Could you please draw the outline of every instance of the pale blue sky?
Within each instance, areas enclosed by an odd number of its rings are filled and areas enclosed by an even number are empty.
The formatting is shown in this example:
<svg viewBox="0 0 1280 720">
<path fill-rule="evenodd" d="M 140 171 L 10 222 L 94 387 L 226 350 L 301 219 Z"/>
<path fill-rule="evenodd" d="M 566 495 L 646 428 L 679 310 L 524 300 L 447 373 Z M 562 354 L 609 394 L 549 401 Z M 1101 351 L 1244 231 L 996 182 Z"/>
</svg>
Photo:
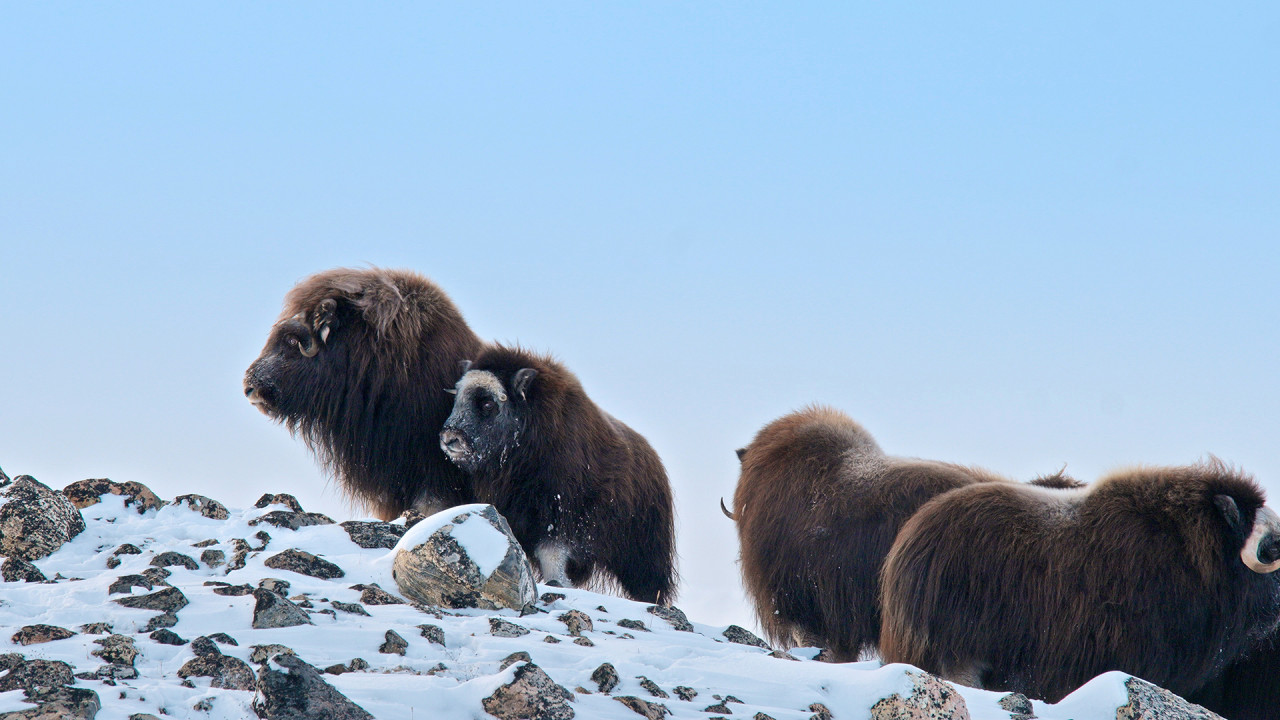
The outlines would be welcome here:
<svg viewBox="0 0 1280 720">
<path fill-rule="evenodd" d="M 60 486 L 89 476 L 142 481 L 167 498 L 194 490 L 243 508 L 265 490 L 293 492 L 308 509 L 353 516 L 301 446 L 244 402 L 239 381 L 294 282 L 328 266 L 370 264 L 417 269 L 443 285 L 480 335 L 554 352 L 576 371 L 598 403 L 648 436 L 666 461 L 678 499 L 685 610 L 706 622 L 750 622 L 737 580 L 734 530 L 715 507 L 736 485 L 735 450 L 765 423 L 808 402 L 829 402 L 863 422 L 889 452 L 980 464 L 1022 478 L 1062 467 L 1086 480 L 1128 463 L 1189 463 L 1211 452 L 1244 466 L 1280 495 L 1280 336 L 1280 7 L 1274 4 L 922 4 L 682 3 L 491 4 L 451 8 L 412 3 L 6 4 L 0 30 L 0 467 Z"/>
</svg>

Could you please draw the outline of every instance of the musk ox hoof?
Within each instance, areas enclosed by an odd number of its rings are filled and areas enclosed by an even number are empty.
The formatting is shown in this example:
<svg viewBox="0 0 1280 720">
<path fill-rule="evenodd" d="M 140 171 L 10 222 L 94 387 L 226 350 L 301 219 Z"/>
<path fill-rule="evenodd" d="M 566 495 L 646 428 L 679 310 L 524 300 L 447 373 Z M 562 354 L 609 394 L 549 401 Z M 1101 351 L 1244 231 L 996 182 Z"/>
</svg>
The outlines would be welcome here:
<svg viewBox="0 0 1280 720">
<path fill-rule="evenodd" d="M 398 544 L 393 564 L 393 576 L 402 594 L 415 602 L 434 607 L 453 608 L 508 609 L 520 610 L 537 600 L 532 567 L 507 523 L 493 506 L 477 504 L 451 508 L 426 519 L 408 531 Z"/>
</svg>

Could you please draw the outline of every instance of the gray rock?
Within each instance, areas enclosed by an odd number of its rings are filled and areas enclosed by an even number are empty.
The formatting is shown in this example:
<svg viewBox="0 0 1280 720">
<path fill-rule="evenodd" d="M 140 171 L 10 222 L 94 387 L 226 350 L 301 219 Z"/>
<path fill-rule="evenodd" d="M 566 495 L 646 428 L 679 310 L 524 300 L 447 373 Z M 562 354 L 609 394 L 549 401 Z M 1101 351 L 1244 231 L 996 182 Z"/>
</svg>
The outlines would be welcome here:
<svg viewBox="0 0 1280 720">
<path fill-rule="evenodd" d="M 268 494 L 261 496 L 253 507 L 261 509 L 273 504 L 278 504 L 286 506 L 291 511 L 300 513 L 304 510 L 294 495 L 284 493 Z"/>
<path fill-rule="evenodd" d="M 926 673 L 907 671 L 906 675 L 912 680 L 912 690 L 905 699 L 897 692 L 877 702 L 871 709 L 871 720 L 969 720 L 970 716 L 964 700 L 952 685 Z"/>
<path fill-rule="evenodd" d="M 736 625 L 731 625 L 721 634 L 728 640 L 734 643 L 754 646 L 769 650 L 769 645 L 764 641 L 749 631 Z"/>
<path fill-rule="evenodd" d="M 5 582 L 44 582 L 48 579 L 32 562 L 18 558 L 6 558 L 0 566 L 0 578 Z"/>
<path fill-rule="evenodd" d="M 352 614 L 370 617 L 370 615 L 359 603 L 350 603 L 334 600 L 329 603 L 338 610 Z"/>
<path fill-rule="evenodd" d="M 256 664 L 260 664 L 266 662 L 272 657 L 279 654 L 296 655 L 295 651 L 287 646 L 276 644 L 266 644 L 264 645 L 253 645 L 250 657 L 250 661 Z"/>
<path fill-rule="evenodd" d="M 256 677 L 251 667 L 239 659 L 221 654 L 215 647 L 214 654 L 207 654 L 199 656 L 185 663 L 178 671 L 178 675 L 183 678 L 196 677 L 208 677 L 212 679 L 210 686 L 214 688 L 237 690 L 254 690 L 256 686 Z"/>
<path fill-rule="evenodd" d="M 647 632 L 651 632 L 647 628 L 642 621 L 629 619 L 622 619 L 617 622 L 618 626 L 628 629 Z"/>
<path fill-rule="evenodd" d="M 417 626 L 420 630 L 421 636 L 427 639 L 434 644 L 445 646 L 445 635 L 442 629 L 436 625 L 426 624 L 422 624 Z"/>
<path fill-rule="evenodd" d="M 265 523 L 277 527 L 296 531 L 302 527 L 333 524 L 333 520 L 327 516 L 319 513 L 311 513 L 280 511 L 272 511 L 249 522 L 250 527 Z"/>
<path fill-rule="evenodd" d="M 224 632 L 216 632 L 218 633 L 213 633 L 207 636 L 209 639 L 224 645 L 238 646 L 238 642 L 231 636 Z"/>
<path fill-rule="evenodd" d="M 79 628 L 82 633 L 90 635 L 111 634 L 113 631 L 113 627 L 110 623 L 96 622 L 82 625 Z"/>
<path fill-rule="evenodd" d="M 231 541 L 232 545 L 232 558 L 228 563 L 226 569 L 227 573 L 244 568 L 246 564 L 246 560 L 251 549 L 247 542 L 241 538 L 236 538 Z"/>
<path fill-rule="evenodd" d="M 420 545 L 397 553 L 393 563 L 393 574 L 402 595 L 423 605 L 449 608 L 512 609 L 521 610 L 537 599 L 532 567 L 506 522 L 492 506 L 486 505 L 481 508 L 461 514 L 432 534 Z M 454 528 L 468 522 L 486 523 L 507 537 L 508 545 L 503 559 L 492 573 L 486 576 L 452 535 Z"/>
<path fill-rule="evenodd" d="M 226 561 L 226 557 L 224 551 L 213 549 L 206 549 L 201 553 L 200 560 L 211 568 L 215 568 L 223 565 Z"/>
<path fill-rule="evenodd" d="M 87 479 L 67 485 L 62 491 L 77 509 L 82 509 L 98 503 L 102 495 L 109 494 L 123 496 L 125 506 L 133 506 L 139 514 L 162 507 L 165 503 L 143 484 L 131 481 L 119 483 L 106 479 Z"/>
<path fill-rule="evenodd" d="M 484 711 L 501 720 L 569 720 L 576 716 L 570 703 L 573 697 L 570 691 L 554 682 L 543 670 L 533 663 L 526 663 L 516 668 L 514 679 L 509 683 L 500 687 L 490 696 L 481 700 Z"/>
<path fill-rule="evenodd" d="M 815 713 L 808 720 L 834 720 L 834 716 L 828 707 L 821 703 L 812 703 L 808 708 L 809 711 Z"/>
<path fill-rule="evenodd" d="M 157 592 L 141 596 L 132 596 L 114 599 L 114 602 L 127 607 L 174 613 L 186 606 L 189 602 L 185 596 L 178 588 L 169 587 Z"/>
<path fill-rule="evenodd" d="M 94 643 L 103 646 L 98 650 L 94 650 L 92 654 L 101 658 L 105 661 L 114 665 L 125 665 L 132 666 L 139 651 L 135 647 L 133 638 L 125 635 L 114 634 L 94 641 Z"/>
<path fill-rule="evenodd" d="M 37 688 L 71 685 L 74 681 L 71 665 L 61 661 L 35 660 L 26 660 L 16 652 L 4 656 L 4 665 L 7 671 L 4 675 L 0 675 L 0 692 L 7 692 L 22 689 L 30 696 Z"/>
<path fill-rule="evenodd" d="M 178 646 L 186 644 L 189 642 L 170 630 L 166 629 L 159 629 L 149 634 L 149 637 L 156 642 L 162 644 Z"/>
<path fill-rule="evenodd" d="M 44 624 L 37 624 L 23 627 L 11 637 L 12 642 L 25 646 L 35 644 L 40 644 L 72 637 L 77 633 L 60 627 Z"/>
<path fill-rule="evenodd" d="M 108 589 L 108 594 L 130 593 L 133 587 L 142 587 L 148 590 L 152 590 L 154 586 L 150 579 L 138 574 L 133 574 L 129 575 L 121 576 L 110 585 Z"/>
<path fill-rule="evenodd" d="M 499 666 L 499 672 L 504 671 L 509 667 L 519 662 L 533 662 L 530 654 L 526 651 L 518 651 L 510 654 L 502 660 Z"/>
<path fill-rule="evenodd" d="M 688 702 L 696 698 L 698 694 L 696 690 L 687 686 L 676 686 L 673 690 L 680 700 Z"/>
<path fill-rule="evenodd" d="M 364 549 L 392 549 L 406 530 L 405 526 L 384 522 L 356 521 L 341 522 L 341 527 L 346 531 L 353 542 Z"/>
<path fill-rule="evenodd" d="M 30 476 L 21 475 L 0 490 L 0 498 L 7 500 L 0 508 L 0 555 L 28 561 L 34 561 L 47 556 L 83 531 L 86 526 L 78 509 L 61 493 L 53 490 Z"/>
<path fill-rule="evenodd" d="M 404 604 L 403 600 L 391 594 L 380 588 L 376 583 L 366 585 L 362 584 L 354 585 L 351 589 L 362 591 L 361 598 L 361 602 L 367 605 L 383 605 Z"/>
<path fill-rule="evenodd" d="M 293 655 L 281 654 L 261 666 L 257 676 L 258 695 L 252 704 L 257 716 L 268 720 L 314 720 L 319 717 L 328 720 L 373 720 L 373 716 L 347 698 L 326 682 L 315 668 Z"/>
<path fill-rule="evenodd" d="M 152 617 L 142 631 L 149 633 L 160 629 L 164 629 L 173 627 L 178 623 L 178 619 L 175 613 L 166 611 Z"/>
<path fill-rule="evenodd" d="M 191 641 L 191 650 L 197 656 L 217 656 L 222 654 L 221 651 L 214 642 L 214 641 L 206 636 L 200 636 Z"/>
<path fill-rule="evenodd" d="M 640 681 L 641 687 L 650 693 L 650 695 L 664 699 L 669 698 L 669 694 L 664 691 L 653 681 L 643 676 L 637 676 L 636 679 Z"/>
<path fill-rule="evenodd" d="M 648 720 L 660 720 L 667 715 L 671 714 L 669 709 L 659 703 L 650 702 L 633 696 L 617 696 L 614 699 Z"/>
<path fill-rule="evenodd" d="M 387 630 L 385 634 L 385 641 L 379 648 L 379 652 L 385 654 L 395 654 L 405 656 L 408 645 L 405 639 L 393 630 Z"/>
<path fill-rule="evenodd" d="M 34 708 L 14 711 L 0 715 L 0 720 L 93 720 L 102 706 L 97 693 L 87 689 L 61 686 L 54 687 L 42 687 L 27 694 L 27 700 L 37 704 Z"/>
<path fill-rule="evenodd" d="M 685 632 L 693 632 L 694 628 L 682 611 L 674 607 L 648 606 L 647 611 L 665 620 L 672 625 L 675 630 Z"/>
<path fill-rule="evenodd" d="M 113 551 L 112 555 L 137 555 L 142 553 L 142 550 L 135 545 L 128 543 L 123 543 Z"/>
<path fill-rule="evenodd" d="M 236 585 L 223 584 L 214 588 L 213 593 L 221 596 L 236 597 L 253 594 L 254 588 L 248 584 Z"/>
<path fill-rule="evenodd" d="M 305 624 L 312 624 L 306 612 L 281 595 L 262 588 L 252 591 L 256 601 L 252 626 L 257 629 L 287 627 Z"/>
<path fill-rule="evenodd" d="M 1129 702 L 1116 710 L 1116 720 L 1223 720 L 1220 716 L 1200 706 L 1189 702 L 1169 691 L 1137 678 L 1128 678 L 1125 683 Z"/>
<path fill-rule="evenodd" d="M 591 675 L 591 680 L 597 684 L 599 693 L 609 693 L 618 686 L 620 680 L 617 672 L 615 668 L 612 664 L 606 662 L 600 665 Z"/>
<path fill-rule="evenodd" d="M 191 510 L 200 514 L 205 517 L 217 520 L 224 520 L 229 518 L 229 513 L 226 507 L 219 502 L 205 496 L 194 494 L 187 494 L 176 497 L 172 503 L 185 505 Z"/>
<path fill-rule="evenodd" d="M 281 595 L 287 596 L 292 584 L 286 580 L 275 578 L 262 578 L 259 582 L 258 587 L 277 593 Z"/>
<path fill-rule="evenodd" d="M 490 632 L 494 637 L 509 638 L 520 637 L 529 634 L 529 630 L 519 625 L 501 618 L 491 617 L 489 620 Z"/>
<path fill-rule="evenodd" d="M 0 488 L 2 488 L 10 483 L 11 479 L 4 472 L 2 468 L 0 468 Z"/>
<path fill-rule="evenodd" d="M 290 571 L 322 579 L 342 578 L 345 574 L 338 566 L 311 553 L 293 548 L 269 557 L 264 563 L 268 568 Z"/>
<path fill-rule="evenodd" d="M 146 578 L 154 584 L 159 585 L 168 585 L 167 579 L 171 576 L 171 571 L 165 568 L 159 567 L 150 567 L 141 572 L 142 576 Z"/>
<path fill-rule="evenodd" d="M 569 634 L 575 637 L 581 637 L 584 631 L 594 631 L 593 622 L 589 615 L 578 610 L 571 610 L 558 617 L 558 620 L 565 623 Z"/>
<path fill-rule="evenodd" d="M 1034 709 L 1030 700 L 1024 695 L 1020 693 L 1010 693 L 1000 698 L 997 704 L 1000 708 L 1023 720 L 1029 720 L 1034 714 Z"/>
<path fill-rule="evenodd" d="M 184 554 L 171 551 L 167 551 L 154 556 L 149 563 L 151 566 L 161 568 L 173 566 L 181 566 L 191 570 L 195 570 L 199 569 L 198 563 L 192 558 Z"/>
</svg>

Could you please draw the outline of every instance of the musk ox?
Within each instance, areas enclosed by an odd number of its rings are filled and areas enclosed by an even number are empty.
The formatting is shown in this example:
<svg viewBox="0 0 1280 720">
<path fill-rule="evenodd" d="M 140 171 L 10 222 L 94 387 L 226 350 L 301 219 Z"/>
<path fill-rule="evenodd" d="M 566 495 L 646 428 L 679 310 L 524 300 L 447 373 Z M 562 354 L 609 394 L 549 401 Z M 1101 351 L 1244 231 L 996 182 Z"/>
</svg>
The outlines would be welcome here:
<svg viewBox="0 0 1280 720">
<path fill-rule="evenodd" d="M 1221 715 L 1229 720 L 1280 720 L 1280 633 L 1275 633 L 1270 637 L 1262 641 L 1245 656 L 1228 665 L 1221 676 L 1187 698 Z"/>
<path fill-rule="evenodd" d="M 1280 587 L 1271 573 L 1280 568 L 1280 517 L 1264 505 L 1264 495 L 1252 478 L 1213 460 L 1186 467 L 1141 468 L 1113 474 L 1084 489 L 1060 491 L 1004 484 L 987 484 L 955 489 L 928 502 L 903 526 L 884 564 L 880 654 L 886 662 L 905 662 L 973 687 L 1018 692 L 1054 703 L 1099 673 L 1116 670 L 1134 674 L 1182 696 L 1198 691 L 1275 629 L 1280 620 Z"/>
<path fill-rule="evenodd" d="M 491 503 L 503 514 L 544 581 L 565 586 L 614 581 L 632 599 L 665 604 L 673 600 L 676 584 L 673 500 L 665 471 L 657 454 L 642 436 L 595 405 L 572 373 L 557 361 L 518 348 L 491 347 L 464 366 L 465 373 L 457 383 L 455 403 L 438 441 L 449 458 L 471 476 L 478 500 Z"/>
<path fill-rule="evenodd" d="M 382 269 L 332 269 L 305 278 L 287 294 L 279 321 L 274 325 L 261 355 L 249 366 L 244 379 L 244 394 L 258 409 L 302 438 L 351 499 L 387 521 L 412 508 L 425 514 L 474 500 L 469 481 L 439 449 L 438 433 L 453 404 L 445 391 L 457 381 L 459 360 L 475 356 L 483 346 L 448 296 L 435 284 L 414 272 Z"/>
<path fill-rule="evenodd" d="M 887 456 L 865 429 L 842 412 L 828 407 L 812 406 L 773 421 L 761 430 L 747 447 L 737 451 L 742 465 L 733 504 L 740 545 L 740 566 L 746 590 L 753 601 L 762 628 L 770 640 L 782 646 L 815 645 L 825 646 L 837 661 L 855 661 L 862 652 L 876 648 L 880 632 L 879 583 L 880 567 L 900 527 L 926 501 L 948 490 L 979 483 L 1012 481 L 984 470 L 942 462 Z M 1049 486 L 1070 487 L 1078 484 L 1060 472 L 1034 481 Z"/>
</svg>

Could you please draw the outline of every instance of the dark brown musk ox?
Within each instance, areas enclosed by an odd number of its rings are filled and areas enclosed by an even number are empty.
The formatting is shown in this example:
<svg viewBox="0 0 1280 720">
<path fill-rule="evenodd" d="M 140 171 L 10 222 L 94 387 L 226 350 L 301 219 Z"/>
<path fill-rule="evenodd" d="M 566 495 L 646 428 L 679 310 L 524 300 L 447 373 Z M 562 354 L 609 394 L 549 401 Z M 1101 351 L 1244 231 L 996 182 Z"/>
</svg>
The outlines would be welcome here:
<svg viewBox="0 0 1280 720">
<path fill-rule="evenodd" d="M 887 662 L 906 662 L 960 683 L 998 691 L 1013 691 L 1054 703 L 1100 673 L 1116 670 L 1135 675 L 1185 697 L 1202 689 L 1280 624 L 1280 587 L 1271 573 L 1280 568 L 1280 517 L 1264 505 L 1264 494 L 1250 477 L 1215 460 L 1189 466 L 1134 469 L 1112 474 L 1083 489 L 1053 492 L 1033 487 L 991 484 L 956 489 L 927 502 L 902 528 L 884 564 L 881 656 Z"/>
<path fill-rule="evenodd" d="M 280 319 L 273 327 L 261 355 L 249 366 L 244 379 L 244 394 L 258 409 L 302 438 L 351 499 L 386 521 L 411 508 L 427 515 L 443 508 L 474 501 L 469 479 L 441 452 L 437 435 L 452 407 L 452 398 L 445 392 L 459 377 L 458 361 L 475 355 L 484 347 L 445 292 L 421 275 L 405 270 L 339 268 L 317 273 L 301 281 L 286 296 Z"/>
<path fill-rule="evenodd" d="M 562 585 L 608 587 L 614 582 L 631 599 L 668 605 L 674 597 L 676 585 L 673 496 L 658 454 L 642 436 L 593 404 L 575 375 L 554 359 L 517 348 L 494 346 L 464 366 L 465 372 L 457 383 L 455 403 L 438 441 L 451 460 L 471 476 L 478 500 L 493 504 L 506 519 L 545 583 Z"/>
<path fill-rule="evenodd" d="M 841 411 L 823 406 L 811 406 L 768 423 L 739 454 L 741 465 L 733 512 L 740 543 L 740 569 L 762 629 L 772 642 L 785 648 L 797 645 L 826 647 L 835 661 L 852 661 L 877 647 L 880 632 L 879 577 L 881 566 L 901 525 L 925 502 L 946 491 L 978 483 L 1009 483 L 1013 481 L 981 469 L 942 462 L 887 456 L 869 433 Z M 1079 484 L 1060 472 L 1034 481 L 1047 486 L 1073 487 Z"/>
<path fill-rule="evenodd" d="M 1280 720 L 1280 631 L 1261 641 L 1244 656 L 1229 664 L 1220 676 L 1201 689 L 1189 695 L 1188 699 L 1230 720 Z"/>
</svg>

